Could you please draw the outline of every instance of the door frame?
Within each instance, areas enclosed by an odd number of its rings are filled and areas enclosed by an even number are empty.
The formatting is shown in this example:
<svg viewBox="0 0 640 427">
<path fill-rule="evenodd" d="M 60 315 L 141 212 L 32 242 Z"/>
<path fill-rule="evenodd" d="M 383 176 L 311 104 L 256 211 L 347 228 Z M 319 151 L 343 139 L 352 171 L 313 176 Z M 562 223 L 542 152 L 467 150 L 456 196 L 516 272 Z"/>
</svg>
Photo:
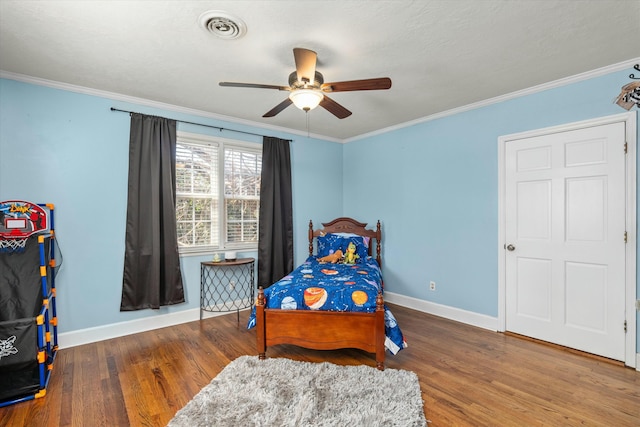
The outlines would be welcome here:
<svg viewBox="0 0 640 427">
<path fill-rule="evenodd" d="M 505 247 L 506 243 L 506 144 L 510 141 L 570 131 L 584 128 L 623 122 L 625 126 L 627 148 L 625 182 L 626 180 L 626 210 L 625 217 L 627 236 L 627 243 L 625 249 L 625 306 L 627 325 L 627 332 L 625 338 L 625 365 L 635 368 L 640 356 L 636 356 L 636 327 L 638 313 L 635 306 L 637 296 L 636 269 L 636 254 L 637 222 L 636 218 L 637 202 L 637 173 L 636 169 L 637 137 L 637 115 L 635 111 L 555 126 L 498 137 L 498 211 L 499 215 L 498 240 L 498 332 L 506 332 L 506 252 Z"/>
</svg>

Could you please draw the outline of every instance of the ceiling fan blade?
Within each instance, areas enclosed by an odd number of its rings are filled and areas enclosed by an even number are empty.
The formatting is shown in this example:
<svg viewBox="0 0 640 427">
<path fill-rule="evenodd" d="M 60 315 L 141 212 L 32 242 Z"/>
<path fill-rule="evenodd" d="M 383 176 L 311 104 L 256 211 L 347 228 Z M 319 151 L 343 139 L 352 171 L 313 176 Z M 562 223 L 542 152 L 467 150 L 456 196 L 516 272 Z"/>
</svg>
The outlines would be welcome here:
<svg viewBox="0 0 640 427">
<path fill-rule="evenodd" d="M 293 48 L 296 70 L 298 81 L 301 82 L 307 81 L 310 83 L 314 82 L 316 68 L 317 56 L 316 52 L 302 48 Z"/>
<path fill-rule="evenodd" d="M 391 79 L 387 77 L 382 78 L 377 78 L 358 80 L 338 82 L 328 83 L 321 84 L 322 91 L 327 92 L 359 91 L 366 90 L 382 90 L 389 89 L 392 84 Z"/>
<path fill-rule="evenodd" d="M 263 117 L 273 117 L 282 111 L 290 105 L 292 104 L 292 101 L 288 98 L 286 98 L 286 99 L 269 111 L 262 116 Z"/>
<path fill-rule="evenodd" d="M 270 85 L 262 84 L 245 83 L 229 82 L 219 82 L 219 86 L 230 87 L 256 88 L 271 89 L 276 89 L 285 91 L 289 91 L 291 87 L 285 86 Z"/>
<path fill-rule="evenodd" d="M 324 108 L 335 116 L 340 119 L 344 119 L 352 114 L 352 112 L 348 110 L 344 107 L 327 96 L 325 94 L 323 98 L 319 105 Z"/>
</svg>

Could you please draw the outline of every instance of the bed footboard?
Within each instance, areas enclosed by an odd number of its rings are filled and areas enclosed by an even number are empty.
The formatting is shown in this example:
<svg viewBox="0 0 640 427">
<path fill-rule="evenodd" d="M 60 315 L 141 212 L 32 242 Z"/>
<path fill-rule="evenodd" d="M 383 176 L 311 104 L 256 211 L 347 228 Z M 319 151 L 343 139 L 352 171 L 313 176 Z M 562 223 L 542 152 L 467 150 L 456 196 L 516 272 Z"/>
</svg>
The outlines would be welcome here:
<svg viewBox="0 0 640 427">
<path fill-rule="evenodd" d="M 259 359 L 266 359 L 266 350 L 268 346 L 282 344 L 291 344 L 306 348 L 318 350 L 332 350 L 344 348 L 354 348 L 376 354 L 376 367 L 383 371 L 385 358 L 384 303 L 380 293 L 376 300 L 376 311 L 372 313 L 344 312 L 269 309 L 265 308 L 264 290 L 259 288 L 256 307 L 257 347 Z"/>
</svg>

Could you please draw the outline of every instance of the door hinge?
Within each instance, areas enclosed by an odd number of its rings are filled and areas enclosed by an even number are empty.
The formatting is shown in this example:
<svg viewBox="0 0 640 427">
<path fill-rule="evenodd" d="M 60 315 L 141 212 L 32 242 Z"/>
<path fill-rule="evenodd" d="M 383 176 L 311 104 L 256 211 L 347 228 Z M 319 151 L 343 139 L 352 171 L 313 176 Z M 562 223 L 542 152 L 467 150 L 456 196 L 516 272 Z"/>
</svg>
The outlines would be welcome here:
<svg viewBox="0 0 640 427">
<path fill-rule="evenodd" d="M 627 333 L 627 320 L 625 320 L 624 323 L 624 332 Z"/>
<path fill-rule="evenodd" d="M 627 233 L 625 230 L 624 235 L 624 243 L 627 243 L 628 239 Z"/>
<path fill-rule="evenodd" d="M 628 150 L 628 144 L 629 143 L 625 142 L 624 147 L 624 153 L 627 154 Z"/>
</svg>

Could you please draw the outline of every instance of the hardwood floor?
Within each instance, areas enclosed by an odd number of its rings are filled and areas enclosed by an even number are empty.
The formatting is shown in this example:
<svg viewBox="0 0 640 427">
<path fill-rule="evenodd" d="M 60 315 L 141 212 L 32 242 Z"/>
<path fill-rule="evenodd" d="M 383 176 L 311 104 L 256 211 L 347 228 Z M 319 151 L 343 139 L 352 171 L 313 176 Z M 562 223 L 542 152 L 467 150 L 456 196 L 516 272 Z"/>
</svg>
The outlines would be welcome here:
<svg viewBox="0 0 640 427">
<path fill-rule="evenodd" d="M 640 372 L 606 361 L 514 336 L 491 332 L 390 304 L 410 346 L 395 356 L 387 355 L 386 368 L 413 370 L 419 376 L 424 402 L 425 415 L 432 426 L 640 426 Z M 241 312 L 239 325 L 235 313 L 111 340 L 59 350 L 46 397 L 0 408 L 0 426 L 164 426 L 176 412 L 231 361 L 244 354 L 256 354 L 255 331 L 245 329 L 248 312 Z M 374 355 L 357 350 L 315 351 L 282 345 L 267 349 L 267 357 L 283 357 L 314 362 L 327 361 L 341 365 L 364 364 L 375 366 Z"/>
</svg>

